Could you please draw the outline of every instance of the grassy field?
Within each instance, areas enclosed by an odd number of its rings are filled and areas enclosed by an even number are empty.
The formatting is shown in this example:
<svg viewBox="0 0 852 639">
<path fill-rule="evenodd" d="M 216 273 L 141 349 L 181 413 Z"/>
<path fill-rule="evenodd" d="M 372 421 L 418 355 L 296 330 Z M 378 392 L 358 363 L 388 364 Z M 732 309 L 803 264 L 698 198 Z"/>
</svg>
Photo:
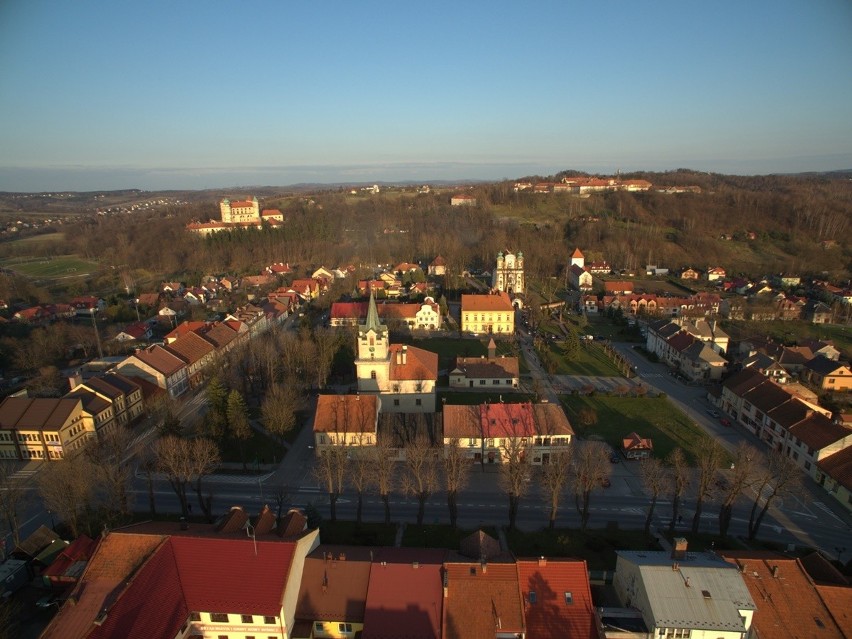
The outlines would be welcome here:
<svg viewBox="0 0 852 639">
<path fill-rule="evenodd" d="M 50 233 L 30 236 L 14 240 L 8 243 L 8 246 L 33 245 L 65 241 L 65 232 L 57 232 L 55 233 Z"/>
<path fill-rule="evenodd" d="M 692 462 L 704 438 L 703 432 L 687 416 L 677 409 L 665 398 L 642 398 L 587 396 L 563 396 L 562 401 L 568 417 L 580 437 L 603 440 L 615 449 L 621 449 L 623 438 L 634 431 L 644 437 L 653 438 L 654 456 L 664 458 L 676 447 L 681 447 Z M 583 408 L 591 408 L 597 415 L 598 423 L 586 427 L 580 423 L 579 414 Z"/>
<path fill-rule="evenodd" d="M 413 345 L 422 349 L 437 353 L 439 358 L 438 365 L 440 369 L 449 369 L 453 364 L 456 356 L 473 357 L 487 355 L 487 340 L 440 338 L 427 338 L 413 341 Z"/>
<path fill-rule="evenodd" d="M 607 356 L 599 344 L 583 342 L 574 356 L 567 358 L 558 344 L 548 342 L 541 347 L 548 349 L 557 364 L 555 374 L 564 375 L 609 376 L 620 376 L 621 374 L 617 368 Z"/>
<path fill-rule="evenodd" d="M 71 255 L 54 257 L 23 260 L 17 259 L 4 260 L 0 263 L 0 267 L 11 270 L 19 274 L 36 279 L 57 279 L 65 277 L 79 277 L 91 274 L 98 269 L 97 263 Z"/>
<path fill-rule="evenodd" d="M 482 404 L 486 402 L 497 402 L 501 396 L 504 403 L 517 403 L 533 401 L 533 396 L 525 393 L 500 391 L 496 390 L 492 393 L 482 392 L 438 392 L 438 403 L 440 407 L 445 399 L 447 404 L 456 405 L 475 405 Z"/>
</svg>

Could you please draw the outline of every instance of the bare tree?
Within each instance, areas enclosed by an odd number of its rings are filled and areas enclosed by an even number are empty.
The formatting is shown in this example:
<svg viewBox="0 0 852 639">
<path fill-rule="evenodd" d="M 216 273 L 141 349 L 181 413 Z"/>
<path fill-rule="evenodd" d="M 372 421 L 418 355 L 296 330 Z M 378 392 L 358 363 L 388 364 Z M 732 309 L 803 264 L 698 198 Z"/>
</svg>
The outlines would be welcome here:
<svg viewBox="0 0 852 639">
<path fill-rule="evenodd" d="M 773 502 L 800 489 L 802 472 L 794 461 L 779 450 L 773 449 L 769 454 L 765 465 L 760 469 L 756 483 L 756 494 L 751 511 L 748 528 L 748 540 L 754 540 L 760 528 L 762 521 Z M 763 507 L 759 505 L 763 500 Z"/>
<path fill-rule="evenodd" d="M 15 476 L 16 468 L 12 460 L 0 460 L 0 510 L 9 528 L 15 547 L 20 543 L 20 534 L 19 509 L 25 495 L 25 486 L 21 478 Z"/>
<path fill-rule="evenodd" d="M 531 474 L 531 466 L 528 456 L 528 447 L 526 442 L 523 438 L 514 437 L 505 438 L 501 446 L 500 483 L 501 487 L 508 497 L 509 501 L 509 530 L 515 530 L 517 514 L 521 498 L 526 494 Z"/>
<path fill-rule="evenodd" d="M 609 449 L 605 443 L 597 441 L 586 441 L 576 445 L 575 458 L 571 480 L 575 499 L 575 506 L 581 518 L 581 529 L 585 531 L 590 515 L 590 496 L 592 491 L 601 485 L 610 474 L 609 461 Z"/>
<path fill-rule="evenodd" d="M 390 493 L 393 489 L 396 482 L 395 450 L 387 437 L 379 437 L 371 452 L 372 458 L 372 483 L 376 488 L 384 505 L 385 515 L 385 524 L 389 525 L 391 520 L 390 507 Z"/>
<path fill-rule="evenodd" d="M 686 458 L 681 448 L 678 447 L 673 449 L 667 458 L 667 462 L 670 474 L 669 483 L 672 493 L 672 514 L 669 526 L 669 531 L 674 531 L 675 526 L 680 518 L 680 507 L 683 496 L 689 484 L 689 469 Z"/>
<path fill-rule="evenodd" d="M 555 527 L 559 503 L 570 478 L 571 474 L 572 448 L 557 450 L 551 453 L 549 463 L 544 464 L 541 470 L 541 483 L 544 490 L 543 494 L 549 507 L 549 527 L 552 531 Z"/>
<path fill-rule="evenodd" d="M 726 537 L 728 532 L 733 512 L 733 507 L 737 498 L 754 483 L 758 456 L 758 451 L 753 447 L 744 443 L 740 443 L 735 451 L 733 471 L 727 488 L 723 496 L 719 514 L 719 529 L 721 537 Z"/>
<path fill-rule="evenodd" d="M 578 414 L 578 420 L 582 425 L 587 427 L 596 425 L 598 422 L 598 416 L 596 410 L 591 407 L 586 406 L 581 408 Z"/>
<path fill-rule="evenodd" d="M 133 465 L 133 452 L 130 448 L 132 439 L 131 432 L 123 426 L 118 426 L 101 436 L 97 442 L 86 449 L 97 475 L 98 485 L 104 493 L 107 510 L 120 518 L 128 517 L 130 513 L 130 495 L 128 491 L 128 484 L 132 475 Z"/>
<path fill-rule="evenodd" d="M 348 463 L 348 450 L 344 443 L 339 443 L 324 448 L 317 453 L 317 463 L 314 469 L 315 478 L 325 486 L 329 498 L 331 521 L 336 522 L 336 504 L 344 485 Z"/>
<path fill-rule="evenodd" d="M 450 517 L 450 524 L 454 529 L 457 525 L 458 513 L 458 493 L 466 486 L 469 479 L 471 464 L 460 444 L 458 439 L 451 439 L 449 443 L 444 446 L 444 455 L 443 459 L 444 473 L 447 489 L 447 500 Z"/>
<path fill-rule="evenodd" d="M 334 358 L 341 344 L 341 334 L 333 329 L 327 328 L 320 328 L 315 330 L 313 335 L 316 354 L 315 366 L 316 380 L 316 384 L 318 388 L 324 388 L 330 374 Z"/>
<path fill-rule="evenodd" d="M 284 505 L 287 503 L 290 497 L 289 488 L 287 485 L 282 483 L 273 488 L 272 494 L 276 507 L 276 524 L 280 523 L 282 517 Z"/>
<path fill-rule="evenodd" d="M 404 449 L 407 473 L 403 477 L 402 486 L 403 492 L 416 497 L 418 501 L 417 525 L 422 525 L 424 520 L 426 503 L 431 495 L 436 489 L 438 483 L 436 457 L 436 451 L 430 444 L 428 437 L 423 433 L 419 433 Z"/>
<path fill-rule="evenodd" d="M 365 452 L 362 454 L 358 454 L 351 460 L 349 476 L 349 480 L 357 495 L 356 520 L 360 524 L 362 520 L 363 500 L 364 493 L 369 489 L 372 476 L 372 468 L 373 460 L 369 454 Z"/>
<path fill-rule="evenodd" d="M 158 469 L 158 463 L 155 448 L 148 447 L 144 447 L 140 450 L 139 459 L 139 467 L 145 475 L 148 495 L 149 511 L 152 518 L 156 517 L 156 506 L 154 486 L 154 476 Z"/>
<path fill-rule="evenodd" d="M 282 438 L 296 426 L 296 412 L 302 409 L 305 403 L 304 397 L 299 389 L 289 384 L 275 384 L 267 392 L 261 408 L 264 425 L 269 432 Z"/>
<path fill-rule="evenodd" d="M 664 466 L 660 459 L 650 457 L 643 459 L 640 463 L 640 475 L 644 486 L 651 496 L 648 512 L 646 517 L 644 530 L 646 534 L 649 534 L 655 508 L 660 495 L 666 491 L 669 483 L 669 479 Z"/>
<path fill-rule="evenodd" d="M 204 438 L 190 440 L 172 436 L 167 436 L 157 441 L 154 446 L 158 469 L 165 474 L 180 502 L 181 512 L 184 517 L 188 516 L 189 507 L 186 488 L 194 481 L 200 504 L 205 515 L 209 518 L 212 514 L 209 510 L 210 498 L 206 500 L 201 497 L 201 482 L 204 475 L 209 474 L 218 462 L 218 450 L 211 440 Z"/>
<path fill-rule="evenodd" d="M 212 502 L 212 492 L 208 491 L 205 496 L 202 485 L 204 478 L 211 474 L 216 468 L 221 460 L 218 447 L 212 440 L 205 438 L 199 438 L 190 441 L 192 463 L 191 470 L 194 481 L 194 486 L 199 505 L 209 522 L 213 523 Z"/>
<path fill-rule="evenodd" d="M 95 473 L 87 456 L 80 454 L 67 456 L 63 459 L 47 464 L 38 475 L 37 484 L 39 492 L 46 507 L 57 514 L 68 526 L 73 537 L 80 535 L 80 519 L 83 512 L 90 507 L 95 485 Z"/>
<path fill-rule="evenodd" d="M 704 502 L 713 495 L 715 475 L 724 457 L 724 452 L 717 441 L 708 437 L 704 437 L 697 447 L 698 451 L 696 460 L 699 471 L 696 488 L 696 505 L 691 528 L 693 534 L 698 533 Z"/>
</svg>

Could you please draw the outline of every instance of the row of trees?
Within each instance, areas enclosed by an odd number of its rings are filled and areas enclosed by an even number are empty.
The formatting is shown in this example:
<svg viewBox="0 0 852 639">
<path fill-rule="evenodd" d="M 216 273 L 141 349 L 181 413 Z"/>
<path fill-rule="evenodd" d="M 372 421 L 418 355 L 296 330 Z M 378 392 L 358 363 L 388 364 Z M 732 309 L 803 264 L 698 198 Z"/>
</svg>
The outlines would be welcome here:
<svg viewBox="0 0 852 639">
<path fill-rule="evenodd" d="M 794 462 L 780 451 L 772 451 L 766 456 L 747 444 L 736 448 L 729 480 L 723 480 L 719 471 L 726 455 L 717 442 L 708 438 L 701 443 L 696 470 L 689 466 L 684 452 L 677 447 L 666 460 L 650 458 L 640 462 L 640 475 L 650 497 L 644 526 L 646 533 L 650 532 L 659 498 L 671 496 L 672 506 L 669 528 L 673 531 L 682 518 L 683 503 L 689 487 L 694 488 L 694 513 L 691 524 L 692 533 L 698 532 L 707 503 L 719 500 L 719 536 L 728 536 L 735 501 L 752 489 L 754 494 L 748 527 L 748 539 L 755 538 L 768 511 L 773 503 L 798 489 L 801 474 Z M 418 500 L 417 525 L 423 524 L 427 500 L 438 490 L 445 489 L 451 526 L 457 526 L 459 493 L 467 484 L 473 466 L 466 451 L 455 442 L 438 450 L 423 436 L 412 439 L 403 448 L 404 461 L 397 465 L 398 450 L 385 438 L 355 454 L 346 446 L 332 446 L 319 451 L 315 470 L 316 478 L 328 493 L 332 522 L 337 518 L 336 503 L 343 490 L 351 488 L 357 496 L 356 521 L 361 522 L 364 494 L 375 490 L 384 504 L 386 525 L 391 521 L 390 496 L 395 490 Z M 584 531 L 590 521 L 592 494 L 608 482 L 611 471 L 609 446 L 601 442 L 589 441 L 577 442 L 570 447 L 551 451 L 549 462 L 537 469 L 531 464 L 528 445 L 519 440 L 509 440 L 501 449 L 503 460 L 499 467 L 499 484 L 508 500 L 508 526 L 514 529 L 521 500 L 527 495 L 534 479 L 540 487 L 542 499 L 548 510 L 548 526 L 555 528 L 560 506 L 566 494 L 571 498 Z"/>
</svg>

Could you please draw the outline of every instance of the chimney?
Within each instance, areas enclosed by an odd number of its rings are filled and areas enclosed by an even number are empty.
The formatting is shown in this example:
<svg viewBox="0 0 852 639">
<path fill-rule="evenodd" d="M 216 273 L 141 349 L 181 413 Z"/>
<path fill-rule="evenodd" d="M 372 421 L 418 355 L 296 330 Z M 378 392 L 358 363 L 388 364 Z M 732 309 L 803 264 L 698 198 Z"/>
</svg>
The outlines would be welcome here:
<svg viewBox="0 0 852 639">
<path fill-rule="evenodd" d="M 546 558 L 544 556 L 540 556 L 538 560 L 538 565 L 542 567 L 545 566 L 546 566 L 547 562 Z"/>
<path fill-rule="evenodd" d="M 71 391 L 74 391 L 77 387 L 81 385 L 83 380 L 81 369 L 77 369 L 73 374 L 68 377 L 69 386 Z"/>
<path fill-rule="evenodd" d="M 404 366 L 407 362 L 407 345 L 402 345 L 401 355 L 402 359 L 402 363 Z"/>
<path fill-rule="evenodd" d="M 688 577 L 686 577 L 685 582 L 685 587 L 689 588 L 690 587 L 690 578 Z"/>
<path fill-rule="evenodd" d="M 395 363 L 398 365 L 402 364 L 402 353 L 399 349 L 396 353 Z"/>
<path fill-rule="evenodd" d="M 677 537 L 673 539 L 672 553 L 671 558 L 674 560 L 682 560 L 686 559 L 687 551 L 687 547 L 688 543 L 686 538 L 681 537 Z"/>
<path fill-rule="evenodd" d="M 779 567 L 778 565 L 774 565 L 771 569 L 772 574 L 773 578 L 778 578 L 779 572 Z"/>
<path fill-rule="evenodd" d="M 412 568 L 414 569 L 418 569 L 419 567 L 419 563 L 418 561 L 414 561 L 412 564 Z"/>
<path fill-rule="evenodd" d="M 739 564 L 740 571 L 741 573 L 745 573 L 747 570 L 747 563 L 743 562 L 738 562 Z"/>
</svg>

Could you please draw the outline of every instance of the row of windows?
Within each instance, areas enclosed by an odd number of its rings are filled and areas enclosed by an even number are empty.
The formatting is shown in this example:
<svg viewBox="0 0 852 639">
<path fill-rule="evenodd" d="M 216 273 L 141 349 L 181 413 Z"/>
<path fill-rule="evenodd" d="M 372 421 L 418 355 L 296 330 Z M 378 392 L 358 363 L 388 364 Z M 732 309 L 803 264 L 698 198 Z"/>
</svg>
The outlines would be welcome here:
<svg viewBox="0 0 852 639">
<path fill-rule="evenodd" d="M 495 380 L 492 380 L 492 385 L 499 385 L 501 384 L 501 380 L 497 379 L 493 379 Z M 513 380 L 509 379 L 505 379 L 507 380 L 502 380 L 505 384 L 506 385 L 511 385 Z M 487 381 L 488 380 L 482 379 L 480 379 L 479 382 L 480 385 L 486 385 Z"/>
<path fill-rule="evenodd" d="M 492 316 L 488 314 L 483 313 L 481 319 L 482 321 L 501 322 L 509 322 L 511 319 L 511 315 L 502 315 Z M 466 316 L 466 321 L 480 321 L 480 315 L 475 313 L 473 316 L 469 315 Z"/>
<path fill-rule="evenodd" d="M 338 623 L 338 631 L 341 633 L 353 633 L 353 625 L 350 623 Z M 321 622 L 315 622 L 315 630 L 318 632 L 324 632 L 324 624 Z"/>
<path fill-rule="evenodd" d="M 220 623 L 229 623 L 229 613 L 210 613 L 209 616 L 211 622 Z M 254 616 L 249 614 L 240 614 L 241 623 L 246 624 L 250 624 L 254 623 Z M 276 624 L 276 617 L 272 616 L 263 616 L 263 624 L 272 625 Z M 190 621 L 201 621 L 201 613 L 197 612 L 192 612 L 190 615 Z"/>
</svg>

